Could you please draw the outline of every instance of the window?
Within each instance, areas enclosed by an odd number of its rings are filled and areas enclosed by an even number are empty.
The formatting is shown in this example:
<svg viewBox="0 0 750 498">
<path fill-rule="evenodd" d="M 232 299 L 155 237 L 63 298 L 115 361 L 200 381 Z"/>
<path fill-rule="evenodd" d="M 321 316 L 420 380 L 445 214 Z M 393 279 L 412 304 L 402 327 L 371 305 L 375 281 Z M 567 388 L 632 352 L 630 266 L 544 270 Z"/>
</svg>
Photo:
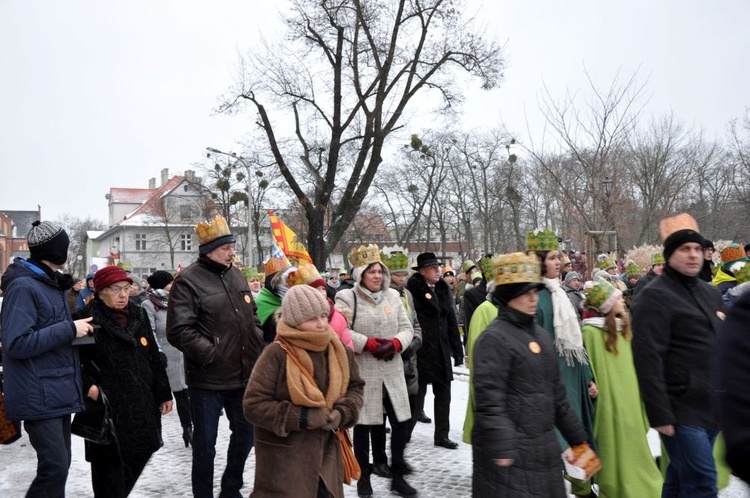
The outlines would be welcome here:
<svg viewBox="0 0 750 498">
<path fill-rule="evenodd" d="M 138 251 L 146 251 L 147 247 L 146 234 L 135 234 L 135 250 Z"/>
<path fill-rule="evenodd" d="M 180 237 L 180 250 L 185 251 L 192 251 L 192 235 L 190 234 L 182 234 Z"/>
<path fill-rule="evenodd" d="M 193 219 L 193 210 L 192 206 L 188 205 L 181 205 L 180 208 L 180 218 L 183 220 L 189 220 Z"/>
<path fill-rule="evenodd" d="M 150 268 L 143 267 L 139 268 L 134 268 L 131 273 L 131 277 L 136 280 L 140 283 L 141 280 L 145 280 L 149 276 L 156 271 L 156 268 Z"/>
</svg>

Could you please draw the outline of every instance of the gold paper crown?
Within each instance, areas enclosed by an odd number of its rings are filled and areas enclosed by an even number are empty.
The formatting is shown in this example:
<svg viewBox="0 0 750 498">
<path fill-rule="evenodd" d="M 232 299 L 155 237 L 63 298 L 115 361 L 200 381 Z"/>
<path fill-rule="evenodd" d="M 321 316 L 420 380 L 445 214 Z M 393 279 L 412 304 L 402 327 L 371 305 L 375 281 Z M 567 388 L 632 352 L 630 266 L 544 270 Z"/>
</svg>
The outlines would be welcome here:
<svg viewBox="0 0 750 498">
<path fill-rule="evenodd" d="M 211 242 L 219 238 L 227 235 L 231 235 L 230 229 L 226 221 L 223 217 L 217 215 L 211 222 L 201 222 L 196 226 L 195 230 L 200 246 Z"/>
<path fill-rule="evenodd" d="M 371 244 L 366 246 L 362 245 L 352 251 L 349 256 L 350 261 L 354 267 L 363 267 L 376 262 L 381 262 L 380 253 L 378 246 L 374 244 Z"/>
<path fill-rule="evenodd" d="M 541 282 L 540 265 L 539 258 L 534 254 L 527 254 L 518 252 L 509 254 L 497 255 L 492 258 L 492 263 L 494 271 L 494 281 L 497 286 L 502 285 L 518 283 L 530 283 Z"/>
<path fill-rule="evenodd" d="M 323 280 L 323 279 L 316 267 L 309 263 L 303 263 L 297 267 L 296 271 L 292 272 L 288 279 L 291 286 L 305 284 L 309 284 L 318 280 Z"/>
<path fill-rule="evenodd" d="M 558 237 L 552 230 L 546 229 L 538 229 L 527 232 L 526 241 L 526 251 L 550 251 L 557 250 L 559 245 Z"/>
<path fill-rule="evenodd" d="M 664 243 L 669 236 L 678 231 L 683 230 L 692 230 L 699 233 L 698 225 L 695 219 L 690 214 L 682 213 L 674 216 L 662 219 L 659 224 L 659 232 L 662 243 Z"/>
<path fill-rule="evenodd" d="M 266 275 L 268 275 L 279 272 L 279 271 L 291 266 L 285 255 L 282 258 L 274 257 L 269 258 L 264 265 L 264 270 Z"/>
<path fill-rule="evenodd" d="M 599 277 L 596 282 L 587 282 L 585 288 L 586 303 L 590 306 L 598 310 L 619 290 L 601 277 Z"/>
<path fill-rule="evenodd" d="M 408 257 L 404 253 L 400 252 L 395 252 L 390 255 L 387 255 L 383 253 L 380 253 L 380 259 L 388 268 L 392 272 L 400 272 L 409 271 L 409 264 Z"/>
</svg>

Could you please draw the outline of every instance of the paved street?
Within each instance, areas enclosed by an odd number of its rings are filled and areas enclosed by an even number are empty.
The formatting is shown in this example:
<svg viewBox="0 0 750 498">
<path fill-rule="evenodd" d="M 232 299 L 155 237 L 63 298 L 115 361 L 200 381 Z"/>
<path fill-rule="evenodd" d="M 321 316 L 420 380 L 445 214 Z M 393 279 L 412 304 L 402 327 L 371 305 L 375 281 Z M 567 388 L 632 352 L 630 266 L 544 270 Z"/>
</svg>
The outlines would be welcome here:
<svg viewBox="0 0 750 498">
<path fill-rule="evenodd" d="M 419 424 L 407 449 L 407 457 L 416 472 L 407 479 L 411 485 L 418 489 L 421 497 L 438 498 L 462 498 L 471 496 L 471 447 L 462 443 L 457 451 L 433 447 L 433 424 Z M 165 446 L 153 456 L 131 494 L 133 498 L 180 497 L 191 497 L 190 474 L 191 451 L 185 448 L 181 438 L 181 428 L 175 411 L 164 418 L 164 434 Z M 33 450 L 25 437 L 11 446 L 0 446 L 0 496 L 4 498 L 21 498 L 34 475 L 36 462 Z M 74 436 L 73 441 L 74 453 L 66 494 L 71 497 L 83 497 L 92 496 L 89 473 L 89 464 L 84 460 L 82 439 Z M 460 368 L 453 384 L 451 419 L 451 438 L 460 441 L 468 390 L 466 369 Z M 226 418 L 222 421 L 217 448 L 216 468 L 224 469 L 227 441 L 229 432 Z M 750 497 L 748 490 L 739 480 L 733 479 L 731 486 L 720 493 L 720 498 L 741 498 Z M 390 481 L 373 475 L 372 482 L 376 498 L 391 496 L 389 489 Z M 246 467 L 244 495 L 249 495 L 253 480 L 254 466 L 254 453 L 251 454 Z M 346 498 L 357 498 L 356 486 L 345 487 Z M 427 415 L 432 416 L 431 396 L 428 391 Z M 216 484 L 220 480 L 217 473 Z"/>
</svg>

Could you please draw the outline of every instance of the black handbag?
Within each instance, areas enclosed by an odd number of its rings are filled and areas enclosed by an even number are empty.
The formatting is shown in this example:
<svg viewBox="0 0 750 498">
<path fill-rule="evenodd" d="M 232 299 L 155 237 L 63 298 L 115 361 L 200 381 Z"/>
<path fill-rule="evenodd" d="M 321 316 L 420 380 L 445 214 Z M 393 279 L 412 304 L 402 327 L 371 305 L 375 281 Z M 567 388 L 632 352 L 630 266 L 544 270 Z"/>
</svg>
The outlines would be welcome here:
<svg viewBox="0 0 750 498">
<path fill-rule="evenodd" d="M 112 417 L 112 409 L 104 392 L 100 388 L 99 400 L 94 401 L 86 397 L 86 410 L 75 414 L 72 422 L 71 429 L 72 434 L 79 436 L 95 444 L 106 445 L 111 443 L 116 440 L 114 424 Z"/>
</svg>

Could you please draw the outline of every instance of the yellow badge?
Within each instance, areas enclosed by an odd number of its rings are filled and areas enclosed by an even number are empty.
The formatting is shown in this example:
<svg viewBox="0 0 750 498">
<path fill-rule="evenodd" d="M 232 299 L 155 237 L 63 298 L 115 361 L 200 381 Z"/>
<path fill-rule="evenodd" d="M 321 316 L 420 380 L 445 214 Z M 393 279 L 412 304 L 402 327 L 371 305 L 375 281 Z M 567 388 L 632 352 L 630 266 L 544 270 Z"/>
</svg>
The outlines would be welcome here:
<svg viewBox="0 0 750 498">
<path fill-rule="evenodd" d="M 145 337 L 141 337 L 140 340 L 140 342 L 144 347 L 148 345 L 147 339 Z"/>
<path fill-rule="evenodd" d="M 426 293 L 425 296 L 426 299 L 432 299 L 432 295 L 430 293 Z"/>
<path fill-rule="evenodd" d="M 245 302 L 249 304 L 251 303 L 251 299 L 249 295 L 245 295 L 244 298 Z"/>
<path fill-rule="evenodd" d="M 541 348 L 539 344 L 537 342 L 533 341 L 529 343 L 529 348 L 531 352 L 535 354 L 539 354 L 541 352 Z"/>
<path fill-rule="evenodd" d="M 392 314 L 393 311 L 391 307 L 390 306 L 386 306 L 384 309 L 384 313 L 388 315 Z"/>
</svg>

